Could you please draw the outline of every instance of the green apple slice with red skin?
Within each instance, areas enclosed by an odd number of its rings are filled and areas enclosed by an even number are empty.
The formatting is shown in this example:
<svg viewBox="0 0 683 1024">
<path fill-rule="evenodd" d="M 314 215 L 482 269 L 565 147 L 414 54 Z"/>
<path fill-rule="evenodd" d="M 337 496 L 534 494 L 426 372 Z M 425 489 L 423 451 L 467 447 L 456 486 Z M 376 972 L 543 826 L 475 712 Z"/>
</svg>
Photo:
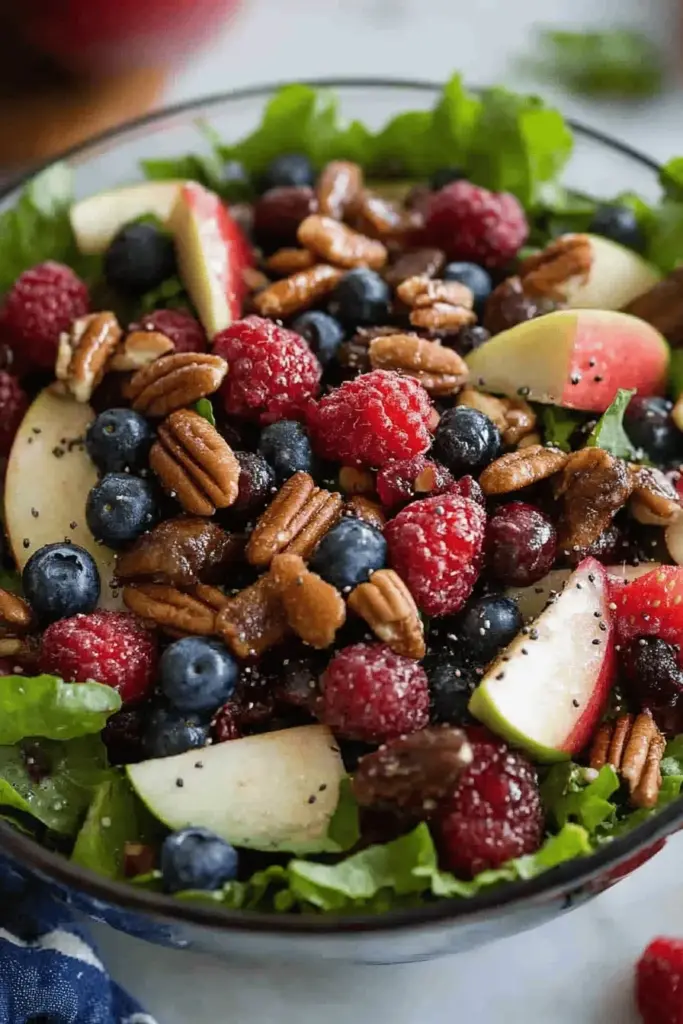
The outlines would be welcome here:
<svg viewBox="0 0 683 1024">
<path fill-rule="evenodd" d="M 509 587 L 505 594 L 516 602 L 523 619 L 527 624 L 538 617 L 551 599 L 561 592 L 572 573 L 572 569 L 557 569 L 550 572 L 536 583 L 525 587 Z M 627 582 L 659 567 L 659 562 L 643 562 L 636 566 L 625 564 L 604 566 L 608 576 L 618 581 Z"/>
<path fill-rule="evenodd" d="M 127 766 L 128 777 L 137 794 L 153 815 L 173 830 L 191 826 L 206 827 L 236 846 L 262 850 L 284 850 L 292 852 L 317 852 L 331 848 L 327 834 L 339 797 L 339 787 L 345 771 L 337 743 L 329 729 L 322 725 L 309 725 L 237 739 L 170 757 L 151 760 Z"/>
<path fill-rule="evenodd" d="M 634 389 L 642 396 L 662 394 L 665 390 L 670 351 L 663 336 L 652 326 L 635 317 L 616 311 L 579 309 L 556 311 L 520 324 L 495 336 L 466 357 L 471 382 L 487 391 L 512 397 L 522 395 L 530 400 L 590 412 L 602 413 L 611 403 L 619 388 Z"/>
<path fill-rule="evenodd" d="M 175 205 L 182 180 L 146 182 L 102 192 L 75 203 L 70 209 L 70 220 L 78 248 L 82 253 L 96 255 L 105 252 L 115 235 L 124 225 L 145 215 L 152 214 L 165 224 L 168 220 Z"/>
<path fill-rule="evenodd" d="M 535 621 L 532 630 L 519 634 L 488 668 L 470 700 L 469 711 L 494 732 L 540 761 L 551 762 L 569 759 L 586 746 L 602 714 L 615 675 L 614 629 L 608 576 L 604 566 L 593 558 L 585 558 L 571 575 L 562 591 Z"/>
<path fill-rule="evenodd" d="M 99 607 L 114 610 L 122 608 L 122 602 L 113 586 L 115 555 L 110 549 L 96 542 L 86 525 L 85 506 L 89 492 L 97 481 L 97 472 L 83 445 L 84 436 L 95 415 L 90 406 L 54 394 L 47 388 L 39 394 L 28 410 L 15 437 L 8 461 L 5 488 L 5 528 L 17 566 L 21 571 L 31 555 L 46 544 L 70 541 L 87 550 L 95 560 L 100 574 L 101 592 Z"/>
<path fill-rule="evenodd" d="M 660 280 L 661 274 L 633 250 L 601 236 L 586 234 L 570 234 L 559 237 L 552 245 L 559 246 L 563 241 L 582 240 L 590 247 L 590 266 L 587 272 L 571 277 L 557 286 L 557 290 L 566 306 L 573 308 L 587 308 L 607 310 L 619 310 L 654 286 Z"/>
</svg>

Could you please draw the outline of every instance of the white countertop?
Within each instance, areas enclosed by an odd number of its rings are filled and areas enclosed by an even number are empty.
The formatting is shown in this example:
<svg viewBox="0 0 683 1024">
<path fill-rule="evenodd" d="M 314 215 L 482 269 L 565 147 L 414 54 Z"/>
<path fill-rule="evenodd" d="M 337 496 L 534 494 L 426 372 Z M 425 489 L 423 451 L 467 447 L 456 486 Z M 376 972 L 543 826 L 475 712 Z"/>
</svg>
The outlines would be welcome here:
<svg viewBox="0 0 683 1024">
<path fill-rule="evenodd" d="M 398 1024 L 438 1024 L 473 1020 L 478 1024 L 545 1022 L 556 1024 L 636 1023 L 631 1005 L 632 965 L 644 945 L 660 931 L 683 935 L 683 881 L 680 868 L 683 838 L 679 835 L 649 864 L 595 901 L 542 928 L 451 959 L 398 967 L 365 968 L 317 963 L 304 966 L 238 966 L 187 953 L 151 947 L 98 926 L 95 932 L 113 972 L 158 1016 L 160 1024 L 328 1024 L 351 1024 L 359 1019 Z M 533 24 L 645 24 L 656 39 L 680 47 L 683 68 L 683 38 L 676 0 L 560 0 L 391 0 L 245 0 L 240 14 L 210 48 L 174 76 L 166 98 L 175 101 L 261 81 L 359 75 L 442 79 L 457 67 L 473 85 L 505 81 L 515 87 L 533 87 L 515 68 L 515 58 L 528 49 Z M 565 112 L 612 133 L 660 159 L 683 151 L 683 107 L 679 90 L 636 107 L 595 106 L 556 95 Z"/>
</svg>

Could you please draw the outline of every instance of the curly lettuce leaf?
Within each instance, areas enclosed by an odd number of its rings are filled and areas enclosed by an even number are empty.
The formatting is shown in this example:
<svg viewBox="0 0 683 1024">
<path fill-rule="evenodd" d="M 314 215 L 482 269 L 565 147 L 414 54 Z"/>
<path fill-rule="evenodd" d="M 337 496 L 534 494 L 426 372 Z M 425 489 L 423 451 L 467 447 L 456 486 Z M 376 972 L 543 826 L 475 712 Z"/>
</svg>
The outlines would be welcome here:
<svg viewBox="0 0 683 1024">
<path fill-rule="evenodd" d="M 0 677 L 0 745 L 11 745 L 25 738 L 37 736 L 55 740 L 67 740 L 101 731 L 109 716 L 121 708 L 121 698 L 113 688 L 95 682 L 67 683 L 54 676 L 42 675 L 37 677 L 13 676 Z"/>
<path fill-rule="evenodd" d="M 588 781 L 585 769 L 571 762 L 565 762 L 553 766 L 548 772 L 541 787 L 541 796 L 547 814 L 557 827 L 562 828 L 569 823 L 575 823 L 583 827 L 590 836 L 594 836 L 597 829 L 607 821 L 614 819 L 617 805 L 610 798 L 619 790 L 619 779 L 611 766 L 607 765 L 601 769 L 596 779 Z"/>
<path fill-rule="evenodd" d="M 635 393 L 635 389 L 620 389 L 612 402 L 597 423 L 586 443 L 586 447 L 599 447 L 609 452 L 614 456 L 636 461 L 640 456 L 623 428 L 623 418 L 630 401 Z"/>
<path fill-rule="evenodd" d="M 113 879 L 124 878 L 124 852 L 126 843 L 146 843 L 154 840 L 160 828 L 135 794 L 124 776 L 112 773 L 111 778 L 107 778 L 97 787 L 82 826 L 78 833 L 71 857 L 75 863 Z"/>
</svg>

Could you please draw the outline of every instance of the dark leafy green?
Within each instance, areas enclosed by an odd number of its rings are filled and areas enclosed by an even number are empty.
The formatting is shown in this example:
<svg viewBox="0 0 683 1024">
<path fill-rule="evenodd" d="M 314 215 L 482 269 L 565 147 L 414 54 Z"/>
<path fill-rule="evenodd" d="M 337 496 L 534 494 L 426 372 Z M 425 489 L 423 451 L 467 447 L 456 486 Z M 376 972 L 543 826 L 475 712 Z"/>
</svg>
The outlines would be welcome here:
<svg viewBox="0 0 683 1024">
<path fill-rule="evenodd" d="M 169 309 L 190 309 L 191 304 L 184 286 L 179 277 L 175 276 L 169 278 L 156 288 L 144 294 L 139 301 L 139 315 L 150 312 L 158 308 Z"/>
<path fill-rule="evenodd" d="M 558 406 L 546 405 L 540 407 L 545 441 L 567 452 L 571 451 L 570 439 L 572 435 L 582 421 L 581 414 Z"/>
<path fill-rule="evenodd" d="M 77 836 L 71 859 L 76 863 L 111 878 L 120 879 L 124 877 L 124 848 L 126 843 L 152 841 L 158 833 L 158 827 L 134 793 L 125 777 L 112 773 L 111 777 L 102 782 L 96 790 L 84 821 Z"/>
<path fill-rule="evenodd" d="M 0 677 L 0 744 L 10 745 L 28 737 L 38 736 L 56 740 L 66 740 L 101 731 L 110 715 L 121 708 L 120 695 L 112 688 L 95 682 L 67 683 L 54 676 L 42 675 L 37 677 L 13 676 Z"/>
<path fill-rule="evenodd" d="M 194 406 L 194 410 L 205 419 L 213 426 L 215 426 L 216 422 L 212 404 L 210 400 L 206 398 L 202 398 L 197 401 Z"/>
<path fill-rule="evenodd" d="M 613 401 L 599 420 L 586 443 L 590 447 L 599 447 L 605 449 L 614 456 L 634 460 L 638 459 L 639 454 L 631 442 L 623 427 L 623 417 L 631 398 L 635 393 L 634 389 L 619 389 Z"/>
</svg>

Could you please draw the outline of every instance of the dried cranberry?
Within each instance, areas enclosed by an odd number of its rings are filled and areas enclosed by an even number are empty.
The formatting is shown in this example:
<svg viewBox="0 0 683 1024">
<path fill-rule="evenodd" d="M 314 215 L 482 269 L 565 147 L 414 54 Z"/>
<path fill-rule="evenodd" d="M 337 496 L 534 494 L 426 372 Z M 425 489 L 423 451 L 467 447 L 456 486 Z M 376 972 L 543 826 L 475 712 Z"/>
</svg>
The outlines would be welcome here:
<svg viewBox="0 0 683 1024">
<path fill-rule="evenodd" d="M 317 210 L 317 202 L 313 190 L 307 186 L 298 187 L 285 186 L 269 189 L 255 202 L 253 230 L 258 242 L 268 248 L 296 244 L 297 229 L 302 221 Z"/>
<path fill-rule="evenodd" d="M 319 677 L 324 670 L 327 660 L 324 655 L 289 659 L 284 664 L 284 670 L 275 691 L 275 698 L 277 703 L 297 708 L 312 713 L 317 705 L 320 695 Z"/>
<path fill-rule="evenodd" d="M 108 757 L 111 764 L 118 765 L 133 763 L 144 760 L 146 754 L 144 748 L 144 736 L 147 713 L 144 708 L 139 707 L 122 710 L 111 716 L 107 722 L 102 732 L 102 738 L 107 750 Z"/>
<path fill-rule="evenodd" d="M 621 657 L 626 694 L 636 703 L 638 711 L 650 709 L 658 725 L 663 731 L 672 734 L 678 733 L 683 725 L 683 672 L 679 665 L 680 653 L 675 646 L 655 637 L 639 637 L 623 648 Z"/>
<path fill-rule="evenodd" d="M 556 302 L 549 298 L 529 295 L 525 293 L 523 284 L 519 277 L 510 277 L 503 281 L 491 294 L 486 303 L 483 321 L 486 329 L 492 334 L 496 334 L 515 326 L 560 308 Z"/>
<path fill-rule="evenodd" d="M 214 717 L 211 724 L 211 731 L 212 737 L 216 743 L 220 743 L 241 738 L 242 734 L 240 727 L 240 709 L 238 705 L 235 701 L 229 701 L 221 707 Z"/>
<path fill-rule="evenodd" d="M 499 507 L 489 519 L 486 531 L 485 548 L 488 566 L 493 575 L 504 585 L 527 586 L 542 578 L 550 571 L 555 560 L 557 545 L 557 535 L 554 525 L 540 510 L 524 502 L 512 502 Z"/>
</svg>

